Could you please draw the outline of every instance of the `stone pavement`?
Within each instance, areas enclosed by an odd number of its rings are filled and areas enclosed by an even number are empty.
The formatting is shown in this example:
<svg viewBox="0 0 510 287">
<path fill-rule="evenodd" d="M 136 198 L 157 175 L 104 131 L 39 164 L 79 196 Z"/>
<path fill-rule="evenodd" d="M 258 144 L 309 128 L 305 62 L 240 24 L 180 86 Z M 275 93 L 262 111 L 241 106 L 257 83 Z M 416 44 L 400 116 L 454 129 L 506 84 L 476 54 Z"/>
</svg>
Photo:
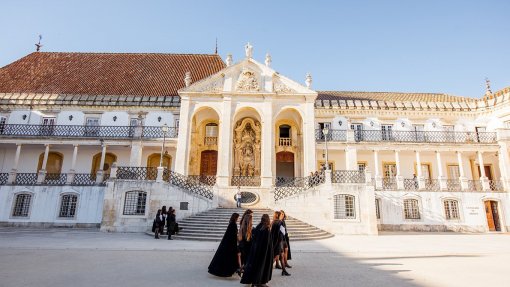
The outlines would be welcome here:
<svg viewBox="0 0 510 287">
<path fill-rule="evenodd" d="M 237 276 L 227 279 L 217 278 L 207 273 L 207 267 L 218 243 L 214 242 L 156 240 L 144 234 L 108 233 L 86 230 L 68 230 L 0 229 L 0 287 L 23 286 L 156 286 L 240 286 Z M 401 233 L 386 233 L 379 236 L 337 236 L 331 239 L 290 243 L 293 249 L 293 268 L 289 270 L 292 276 L 283 278 L 275 269 L 270 286 L 401 286 L 405 287 L 432 286 L 510 286 L 510 280 L 507 275 L 510 261 L 510 236 L 506 234 Z"/>
</svg>

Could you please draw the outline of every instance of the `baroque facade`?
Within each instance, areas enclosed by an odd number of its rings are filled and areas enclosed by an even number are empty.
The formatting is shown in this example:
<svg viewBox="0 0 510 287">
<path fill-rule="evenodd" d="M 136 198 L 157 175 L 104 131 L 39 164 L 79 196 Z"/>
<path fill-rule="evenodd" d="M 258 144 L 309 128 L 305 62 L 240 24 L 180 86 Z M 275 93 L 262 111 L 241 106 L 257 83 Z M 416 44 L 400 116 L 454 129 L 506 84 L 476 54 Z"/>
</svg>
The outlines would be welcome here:
<svg viewBox="0 0 510 287">
<path fill-rule="evenodd" d="M 308 74 L 303 85 L 274 71 L 270 55 L 261 63 L 252 58 L 252 46 L 247 44 L 244 59 L 234 63 L 230 54 L 224 61 L 217 55 L 163 54 L 54 53 L 35 52 L 0 69 L 0 222 L 5 225 L 99 226 L 106 231 L 146 231 L 160 205 L 176 206 L 180 218 L 213 208 L 234 206 L 234 194 L 241 188 L 246 206 L 285 209 L 289 215 L 333 233 L 350 234 L 376 234 L 380 230 L 455 231 L 507 231 L 510 226 L 510 163 L 508 150 L 510 119 L 510 88 L 492 93 L 488 87 L 485 95 L 478 99 L 441 94 L 326 91 L 312 90 L 312 77 Z"/>
</svg>

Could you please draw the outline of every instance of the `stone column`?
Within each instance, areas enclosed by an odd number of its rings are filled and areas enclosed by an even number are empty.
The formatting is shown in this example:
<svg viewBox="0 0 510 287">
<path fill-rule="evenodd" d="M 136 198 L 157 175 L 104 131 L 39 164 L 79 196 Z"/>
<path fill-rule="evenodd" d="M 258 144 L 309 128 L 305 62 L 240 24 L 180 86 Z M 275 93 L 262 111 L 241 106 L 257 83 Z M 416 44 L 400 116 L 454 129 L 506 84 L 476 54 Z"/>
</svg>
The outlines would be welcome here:
<svg viewBox="0 0 510 287">
<path fill-rule="evenodd" d="M 102 146 L 102 150 L 100 162 L 99 167 L 97 173 L 96 179 L 96 183 L 102 183 L 103 181 L 104 175 L 104 171 L 103 171 L 105 159 L 106 153 L 106 144 L 103 144 Z"/>
<path fill-rule="evenodd" d="M 303 122 L 303 139 L 304 144 L 303 146 L 304 164 L 304 168 L 303 175 L 308 175 L 312 172 L 314 172 L 317 170 L 316 163 L 315 134 L 315 124 L 313 119 L 315 119 L 315 110 L 314 106 L 315 102 L 315 98 L 307 98 L 306 103 Z"/>
<path fill-rule="evenodd" d="M 375 177 L 376 185 L 375 183 L 376 189 L 381 189 L 383 184 L 382 179 L 382 177 L 380 173 L 379 164 L 379 157 L 378 150 L 374 150 L 374 169 Z"/>
<path fill-rule="evenodd" d="M 73 151 L 72 163 L 71 168 L 67 175 L 67 183 L 69 184 L 73 182 L 75 174 L 76 173 L 75 170 L 76 163 L 78 150 L 78 144 L 73 145 L 74 148 Z"/>
<path fill-rule="evenodd" d="M 485 173 L 483 158 L 483 152 L 479 151 L 477 152 L 479 165 L 480 175 L 480 179 L 483 191 L 490 191 L 490 185 L 489 180 Z"/>
<path fill-rule="evenodd" d="M 346 170 L 358 170 L 357 161 L 357 150 L 355 147 L 351 147 L 349 146 L 345 148 L 346 164 Z"/>
<path fill-rule="evenodd" d="M 261 149 L 261 187 L 271 187 L 273 184 L 273 175 L 272 164 L 274 160 L 275 150 L 275 146 L 274 142 L 275 138 L 273 120 L 273 104 L 271 96 L 266 96 L 264 100 L 264 105 L 262 119 L 262 131 L 261 135 L 262 139 Z"/>
<path fill-rule="evenodd" d="M 444 176 L 442 163 L 440 151 L 436 151 L 436 158 L 438 169 L 438 177 L 439 185 L 441 190 L 446 190 L 447 188 L 447 180 L 445 176 Z"/>
<path fill-rule="evenodd" d="M 400 156 L 399 157 L 400 151 L 396 150 L 395 149 L 395 154 L 396 172 L 396 177 L 397 189 L 399 190 L 403 190 L 404 188 L 404 179 L 401 173 Z"/>
<path fill-rule="evenodd" d="M 175 172 L 185 175 L 187 174 L 187 170 L 189 153 L 190 129 L 191 129 L 190 122 L 190 109 L 191 105 L 190 100 L 188 96 L 181 96 L 181 101 L 179 121 L 178 139 L 177 144 L 175 163 Z M 221 121 L 220 122 L 220 132 L 222 128 Z M 217 167 L 220 167 L 219 163 Z M 221 142 L 221 136 L 220 139 Z"/>
<path fill-rule="evenodd" d="M 506 143 L 504 142 L 500 142 L 499 145 L 499 150 L 498 154 L 499 160 L 499 165 L 502 176 L 501 175 L 501 180 L 503 184 L 506 191 L 508 192 L 510 189 L 510 160 L 508 152 L 508 147 Z"/>
<path fill-rule="evenodd" d="M 234 125 L 233 121 L 232 104 L 232 96 L 223 96 L 223 106 L 222 113 L 220 116 L 219 134 L 218 145 L 218 160 L 217 181 L 217 185 L 221 187 L 226 187 L 230 186 L 230 175 L 232 171 L 232 164 L 233 152 L 232 148 L 233 132 Z M 262 141 L 264 140 L 262 137 Z"/>
<path fill-rule="evenodd" d="M 424 189 L 426 188 L 426 184 L 425 180 L 427 180 L 424 178 L 421 163 L 421 159 L 420 152 L 417 150 L 415 151 L 416 155 L 417 173 L 418 184 L 418 188 L 420 189 Z"/>
<path fill-rule="evenodd" d="M 13 183 L 15 182 L 19 161 L 21 150 L 21 144 L 16 144 L 16 150 L 15 157 L 14 161 L 13 166 L 9 174 L 8 183 L 12 184 Z"/>
<path fill-rule="evenodd" d="M 466 176 L 465 177 L 465 172 L 463 162 L 462 153 L 459 151 L 457 151 L 457 157 L 459 169 L 460 176 L 459 178 L 461 189 L 462 190 L 467 190 L 468 188 L 468 180 Z"/>
<path fill-rule="evenodd" d="M 50 147 L 49 144 L 45 144 L 45 150 L 42 165 L 41 169 L 38 174 L 37 183 L 43 183 L 45 179 L 47 163 L 48 160 L 49 150 Z"/>
</svg>

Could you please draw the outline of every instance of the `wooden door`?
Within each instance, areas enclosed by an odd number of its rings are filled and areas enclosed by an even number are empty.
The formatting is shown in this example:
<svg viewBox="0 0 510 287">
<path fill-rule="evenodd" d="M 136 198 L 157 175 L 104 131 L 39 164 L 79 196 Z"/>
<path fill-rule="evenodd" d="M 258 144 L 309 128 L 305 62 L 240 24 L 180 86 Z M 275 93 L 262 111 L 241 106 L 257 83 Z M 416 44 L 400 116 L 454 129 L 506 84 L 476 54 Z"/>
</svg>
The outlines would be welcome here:
<svg viewBox="0 0 510 287">
<path fill-rule="evenodd" d="M 291 152 L 279 152 L 277 153 L 276 154 L 276 176 L 279 177 L 293 177 L 295 176 L 294 169 L 294 154 Z"/>
<path fill-rule="evenodd" d="M 215 176 L 217 172 L 217 160 L 218 152 L 214 150 L 206 150 L 201 153 L 200 171 L 200 175 L 202 175 Z"/>
<path fill-rule="evenodd" d="M 492 174 L 490 165 L 485 165 L 484 167 L 486 178 L 487 176 L 489 180 L 493 180 L 493 176 Z"/>
<path fill-rule="evenodd" d="M 486 201 L 484 202 L 486 214 L 489 230 L 490 231 L 501 231 L 500 221 L 499 218 L 498 203 L 495 201 Z"/>
</svg>

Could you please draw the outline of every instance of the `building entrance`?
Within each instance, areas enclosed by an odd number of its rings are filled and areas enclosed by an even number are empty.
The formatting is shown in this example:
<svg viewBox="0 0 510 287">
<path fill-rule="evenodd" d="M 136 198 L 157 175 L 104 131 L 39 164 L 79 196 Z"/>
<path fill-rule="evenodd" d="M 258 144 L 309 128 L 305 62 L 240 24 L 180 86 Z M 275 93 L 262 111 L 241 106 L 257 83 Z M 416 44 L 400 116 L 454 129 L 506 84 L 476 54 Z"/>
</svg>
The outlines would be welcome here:
<svg viewBox="0 0 510 287">
<path fill-rule="evenodd" d="M 489 230 L 490 231 L 501 231 L 500 219 L 499 217 L 498 206 L 498 202 L 494 201 L 486 201 L 484 202 L 486 214 Z"/>
<path fill-rule="evenodd" d="M 292 152 L 288 152 L 284 151 L 285 152 L 278 152 L 276 155 L 276 176 L 279 177 L 294 177 L 295 175 L 294 170 L 295 172 L 294 163 L 294 155 Z"/>
<path fill-rule="evenodd" d="M 217 164 L 218 152 L 215 150 L 205 150 L 207 151 L 202 151 L 201 155 L 200 168 L 200 175 L 203 176 L 216 176 L 217 172 Z"/>
</svg>

